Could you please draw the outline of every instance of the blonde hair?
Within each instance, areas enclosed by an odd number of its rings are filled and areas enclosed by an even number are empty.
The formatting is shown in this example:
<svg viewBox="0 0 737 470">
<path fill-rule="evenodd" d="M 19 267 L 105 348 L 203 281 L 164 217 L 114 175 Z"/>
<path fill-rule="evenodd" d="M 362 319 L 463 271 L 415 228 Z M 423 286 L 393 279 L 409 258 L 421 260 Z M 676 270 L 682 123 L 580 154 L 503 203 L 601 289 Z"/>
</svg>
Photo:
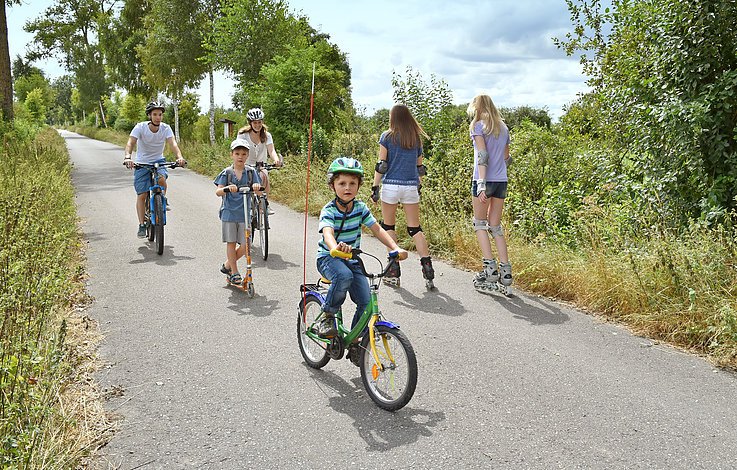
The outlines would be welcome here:
<svg viewBox="0 0 737 470">
<path fill-rule="evenodd" d="M 493 134 L 497 139 L 502 128 L 506 128 L 503 118 L 493 102 L 490 96 L 483 94 L 475 97 L 468 106 L 467 112 L 471 120 L 469 128 L 472 133 L 476 124 L 480 121 L 484 122 L 483 131 L 485 135 Z"/>
<path fill-rule="evenodd" d="M 407 106 L 399 104 L 392 107 L 389 117 L 389 128 L 388 135 L 395 145 L 397 141 L 399 137 L 399 145 L 405 149 L 411 149 L 422 145 L 421 137 L 429 138 L 419 123 L 415 120 Z"/>
</svg>

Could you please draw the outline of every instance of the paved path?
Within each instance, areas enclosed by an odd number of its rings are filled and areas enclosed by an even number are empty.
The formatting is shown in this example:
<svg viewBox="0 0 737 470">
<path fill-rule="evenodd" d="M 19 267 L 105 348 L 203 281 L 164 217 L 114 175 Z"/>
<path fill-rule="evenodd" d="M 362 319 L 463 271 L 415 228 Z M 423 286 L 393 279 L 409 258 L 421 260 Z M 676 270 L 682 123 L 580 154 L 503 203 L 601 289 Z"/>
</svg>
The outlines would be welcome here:
<svg viewBox="0 0 737 470">
<path fill-rule="evenodd" d="M 304 366 L 296 342 L 296 317 L 302 271 L 302 215 L 276 204 L 272 225 L 272 254 L 267 262 L 255 261 L 255 299 L 226 286 L 218 268 L 225 258 L 217 215 L 219 204 L 211 180 L 188 170 L 172 170 L 170 199 L 175 210 L 169 213 L 164 254 L 159 257 L 148 243 L 137 239 L 132 174 L 121 166 L 122 148 L 62 131 L 71 153 L 81 226 L 87 240 L 89 292 L 95 299 L 89 314 L 99 321 L 105 337 L 99 354 L 110 365 L 97 376 L 102 388 L 123 392 L 108 401 L 107 408 L 121 417 L 120 430 L 103 452 L 98 466 L 126 469 L 227 468 L 416 468 L 737 468 L 737 378 L 696 357 L 630 334 L 626 330 L 555 303 L 522 294 L 511 300 L 480 295 L 471 288 L 471 274 L 436 262 L 438 293 L 425 292 L 416 255 L 403 264 L 403 289 L 382 288 L 380 301 L 388 318 L 399 323 L 414 345 L 418 359 L 420 380 L 410 405 L 393 414 L 377 409 L 362 388 L 358 369 L 345 360 L 331 362 L 320 372 Z M 308 278 L 315 279 L 316 220 L 309 220 Z M 377 241 L 367 240 L 367 251 L 382 252 Z"/>
</svg>

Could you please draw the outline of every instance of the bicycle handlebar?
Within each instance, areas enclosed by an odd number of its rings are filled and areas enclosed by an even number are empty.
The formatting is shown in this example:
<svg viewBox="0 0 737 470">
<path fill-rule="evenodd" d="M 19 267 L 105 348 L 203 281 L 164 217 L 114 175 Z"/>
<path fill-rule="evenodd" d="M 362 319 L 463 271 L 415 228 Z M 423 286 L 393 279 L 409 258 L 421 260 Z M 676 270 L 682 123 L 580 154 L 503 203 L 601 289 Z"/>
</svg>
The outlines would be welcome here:
<svg viewBox="0 0 737 470">
<path fill-rule="evenodd" d="M 144 163 L 134 162 L 133 165 L 134 168 L 152 168 L 167 167 L 171 168 L 182 167 L 186 166 L 187 162 L 185 161 L 184 165 L 179 165 L 176 161 L 172 162 L 167 161 L 163 163 Z M 127 166 L 125 161 L 122 166 Z"/>
<path fill-rule="evenodd" d="M 403 260 L 407 259 L 408 255 L 407 251 L 394 251 L 389 253 L 389 261 L 385 269 L 380 260 L 376 257 L 357 248 L 352 248 L 350 252 L 344 252 L 336 248 L 335 248 L 330 251 L 330 256 L 345 259 L 356 259 L 359 263 L 363 275 L 370 278 L 383 277 L 393 264 Z M 381 274 L 371 274 L 366 271 L 363 261 L 360 257 L 361 254 L 365 254 L 377 260 L 382 267 L 382 271 Z"/>
</svg>

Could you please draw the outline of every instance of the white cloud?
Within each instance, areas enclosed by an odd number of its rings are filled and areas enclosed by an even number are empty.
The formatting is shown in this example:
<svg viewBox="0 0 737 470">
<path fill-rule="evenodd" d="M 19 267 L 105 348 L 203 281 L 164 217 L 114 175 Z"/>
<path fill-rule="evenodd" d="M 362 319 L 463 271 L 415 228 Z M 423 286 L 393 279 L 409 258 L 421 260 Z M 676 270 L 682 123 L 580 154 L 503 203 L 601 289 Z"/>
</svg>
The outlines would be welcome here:
<svg viewBox="0 0 737 470">
<path fill-rule="evenodd" d="M 547 0 L 518 0 L 511 2 L 496 0 L 459 0 L 452 2 L 433 0 L 407 0 L 399 2 L 384 0 L 346 2 L 342 0 L 288 0 L 293 10 L 308 17 L 311 25 L 331 37 L 331 41 L 347 54 L 352 73 L 352 87 L 354 103 L 368 112 L 392 105 L 391 71 L 403 74 L 409 65 L 429 82 L 431 74 L 445 79 L 453 92 L 456 103 L 467 102 L 480 92 L 490 93 L 499 106 L 529 105 L 548 108 L 554 117 L 559 117 L 564 105 L 574 100 L 577 94 L 587 89 L 578 60 L 568 57 L 553 45 L 551 37 L 562 37 L 570 28 L 569 14 L 564 2 Z M 9 19 L 11 58 L 25 53 L 25 44 L 33 38 L 21 29 L 26 20 L 36 18 L 52 0 L 33 1 L 33 6 L 26 4 L 9 8 Z M 218 73 L 215 80 L 216 101 L 217 105 L 230 106 L 234 83 L 226 74 Z M 51 78 L 65 73 L 54 61 L 40 65 Z M 206 78 L 197 92 L 203 97 L 200 102 L 203 110 L 208 106 L 209 83 Z"/>
</svg>

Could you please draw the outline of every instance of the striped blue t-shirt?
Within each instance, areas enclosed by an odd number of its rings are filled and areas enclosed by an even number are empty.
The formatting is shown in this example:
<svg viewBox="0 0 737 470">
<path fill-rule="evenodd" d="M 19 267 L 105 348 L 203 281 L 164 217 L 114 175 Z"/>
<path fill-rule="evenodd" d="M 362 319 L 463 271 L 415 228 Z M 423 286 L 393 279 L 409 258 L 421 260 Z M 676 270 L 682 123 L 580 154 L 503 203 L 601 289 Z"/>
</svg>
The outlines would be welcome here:
<svg viewBox="0 0 737 470">
<path fill-rule="evenodd" d="M 365 203 L 354 199 L 352 211 L 345 215 L 337 206 L 335 200 L 333 200 L 322 208 L 320 215 L 318 229 L 321 234 L 325 227 L 332 227 L 336 236 L 336 241 L 345 243 L 355 248 L 360 248 L 361 232 L 361 226 L 370 227 L 376 223 L 376 220 Z M 321 237 L 318 246 L 318 250 L 317 259 L 329 255 L 329 249 Z"/>
</svg>

